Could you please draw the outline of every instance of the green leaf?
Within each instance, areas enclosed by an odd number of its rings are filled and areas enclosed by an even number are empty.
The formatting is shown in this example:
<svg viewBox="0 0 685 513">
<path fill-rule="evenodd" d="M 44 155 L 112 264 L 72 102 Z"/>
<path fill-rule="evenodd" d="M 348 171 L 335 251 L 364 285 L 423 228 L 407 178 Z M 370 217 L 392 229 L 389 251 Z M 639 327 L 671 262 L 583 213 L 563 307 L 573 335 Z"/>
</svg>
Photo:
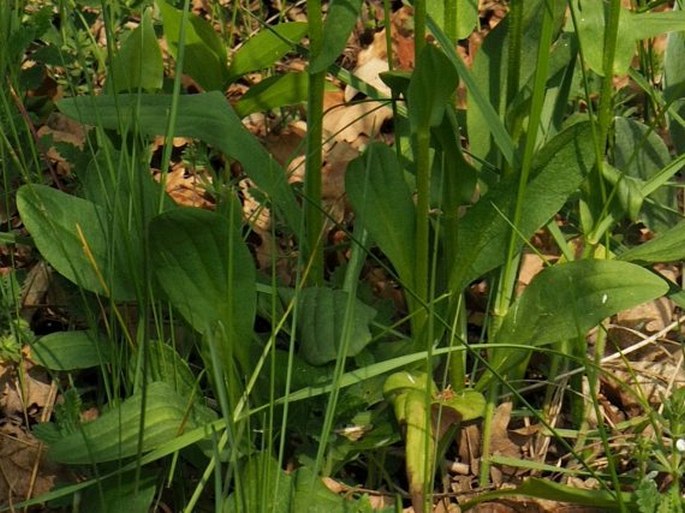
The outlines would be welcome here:
<svg viewBox="0 0 685 513">
<path fill-rule="evenodd" d="M 229 495 L 224 504 L 223 512 L 234 512 L 261 511 L 275 513 L 288 513 L 292 511 L 291 504 L 294 485 L 294 476 L 283 471 L 276 460 L 266 451 L 262 451 L 251 455 L 240 471 L 240 490 Z"/>
<path fill-rule="evenodd" d="M 178 109 L 174 135 L 198 138 L 222 151 L 228 156 L 240 162 L 248 175 L 262 191 L 268 195 L 293 231 L 297 232 L 300 227 L 301 209 L 287 180 L 286 173 L 258 141 L 245 128 L 220 91 L 202 94 L 179 96 Z M 172 97 L 168 95 L 122 95 L 116 96 L 84 97 L 72 98 L 59 102 L 58 106 L 65 114 L 87 124 L 96 124 L 104 128 L 111 129 L 136 125 L 141 134 L 151 136 L 165 134 L 167 129 L 168 115 L 172 102 Z"/>
<path fill-rule="evenodd" d="M 94 421 L 83 424 L 80 429 L 50 444 L 49 449 L 50 457 L 57 462 L 69 464 L 87 464 L 112 461 L 136 455 L 139 449 L 139 430 L 141 426 L 141 415 L 144 411 L 144 421 L 141 452 L 147 452 L 173 439 L 185 430 L 196 427 L 192 419 L 187 419 L 188 401 L 180 396 L 166 383 L 157 382 L 148 384 L 145 394 L 145 410 L 140 392 L 125 400 L 117 407 L 105 412 Z"/>
<path fill-rule="evenodd" d="M 93 331 L 75 331 L 57 332 L 39 338 L 31 344 L 31 359 L 37 364 L 48 369 L 56 371 L 66 371 L 93 367 L 110 364 L 112 356 L 112 346 L 108 341 L 99 339 Z"/>
<path fill-rule="evenodd" d="M 491 136 L 506 162 L 513 165 L 515 160 L 515 147 L 512 139 L 498 113 L 498 104 L 491 103 L 484 91 L 492 91 L 490 84 L 499 84 L 494 80 L 488 83 L 488 87 L 484 90 L 479 84 L 477 78 L 457 54 L 453 44 L 442 30 L 429 18 L 428 25 L 447 56 L 451 64 L 457 71 L 458 75 L 466 86 L 469 96 L 469 104 L 472 111 L 478 108 L 478 114 L 473 114 L 484 121 L 485 131 L 478 136 L 469 124 L 468 129 L 470 141 L 479 141 L 479 145 L 470 149 L 474 150 L 478 148 L 483 137 L 489 142 Z M 499 90 L 499 86 L 495 86 L 494 90 Z M 472 115 L 468 117 L 469 123 Z"/>
<path fill-rule="evenodd" d="M 677 154 L 685 154 L 685 128 L 683 120 L 685 116 L 685 102 L 681 99 L 685 98 L 685 68 L 682 64 L 685 60 L 685 31 L 668 33 L 666 47 L 663 56 L 663 95 L 666 102 L 673 105 L 667 114 L 671 138 Z M 681 11 L 676 3 L 673 7 L 673 11 Z"/>
<path fill-rule="evenodd" d="M 427 12 L 438 26 L 443 27 L 448 34 L 455 34 L 457 39 L 466 39 L 476 27 L 479 21 L 478 14 L 478 0 L 448 0 L 455 6 L 456 14 L 455 25 L 452 30 L 448 30 L 445 12 L 446 4 L 446 0 L 427 0 L 426 5 Z"/>
<path fill-rule="evenodd" d="M 617 313 L 662 296 L 668 291 L 668 284 L 657 275 L 639 266 L 624 261 L 594 260 L 582 260 L 552 266 L 544 270 L 534 278 L 508 312 L 494 342 L 519 345 L 538 346 L 586 336 L 588 331 L 605 319 Z M 526 358 L 526 351 L 513 351 L 503 348 L 492 359 L 500 372 Z"/>
<path fill-rule="evenodd" d="M 422 128 L 435 127 L 441 123 L 447 104 L 455 90 L 458 82 L 458 76 L 455 69 L 442 51 L 432 45 L 426 45 L 418 58 L 415 70 L 412 75 L 407 93 L 409 116 L 412 132 L 415 133 Z"/>
<path fill-rule="evenodd" d="M 609 164 L 604 162 L 602 172 L 604 177 L 614 188 L 615 203 L 617 212 L 613 215 L 618 218 L 622 217 L 623 211 L 631 221 L 637 221 L 644 202 L 644 195 L 642 194 L 643 182 L 637 178 L 623 173 Z"/>
<path fill-rule="evenodd" d="M 415 252 L 415 208 L 409 188 L 405 181 L 402 169 L 393 150 L 383 144 L 374 143 L 369 146 L 364 154 L 350 163 L 346 173 L 346 192 L 355 212 L 358 221 L 362 223 L 391 262 L 406 285 L 411 286 L 413 279 Z"/>
<path fill-rule="evenodd" d="M 615 139 L 614 144 L 614 158 L 613 165 L 630 177 L 648 182 L 658 176 L 661 170 L 667 167 L 671 160 L 670 153 L 663 139 L 650 127 L 632 119 L 621 117 L 617 117 L 614 122 Z M 655 232 L 660 232 L 673 226 L 678 220 L 677 210 L 676 191 L 674 187 L 661 186 L 647 197 L 653 201 L 642 204 L 642 214 L 641 218 L 650 229 Z M 668 175 L 663 181 L 670 179 Z"/>
<path fill-rule="evenodd" d="M 256 308 L 256 272 L 253 259 L 239 232 L 227 219 L 215 213 L 197 209 L 178 209 L 160 215 L 151 221 L 149 232 L 151 255 L 158 280 L 173 305 L 196 330 L 203 333 L 211 326 L 218 322 L 230 327 L 237 336 L 247 338 L 251 337 Z"/>
<path fill-rule="evenodd" d="M 237 115 L 242 118 L 257 111 L 267 111 L 289 105 L 301 103 L 307 101 L 308 87 L 308 74 L 303 72 L 288 72 L 280 75 L 276 75 L 265 79 L 249 89 L 234 106 Z"/>
<path fill-rule="evenodd" d="M 685 259 L 685 221 L 681 221 L 680 223 L 668 230 L 660 234 L 655 238 L 645 243 L 635 247 L 617 256 L 621 260 L 631 262 L 649 263 L 664 262 L 674 262 Z"/>
<path fill-rule="evenodd" d="M 437 406 L 447 407 L 453 410 L 458 414 L 460 421 L 464 422 L 476 419 L 483 416 L 486 406 L 486 401 L 484 396 L 478 391 L 471 389 L 466 389 L 459 391 L 452 391 L 451 394 L 445 394 L 445 397 L 433 402 L 434 407 Z"/>
<path fill-rule="evenodd" d="M 623 75 L 627 73 L 633 56 L 636 50 L 636 41 L 655 37 L 664 33 L 682 31 L 685 27 L 685 11 L 652 12 L 634 13 L 622 7 L 620 13 L 615 56 L 613 66 L 614 74 Z M 593 0 L 574 0 L 571 5 L 576 12 L 576 18 L 578 22 L 577 30 L 583 50 L 583 55 L 589 67 L 596 73 L 603 77 L 603 60 L 605 21 L 604 3 Z"/>
<path fill-rule="evenodd" d="M 309 363 L 313 365 L 322 365 L 336 360 L 341 342 L 348 300 L 348 292 L 328 288 L 310 287 L 301 290 L 298 295 L 300 313 L 297 326 L 301 339 L 300 355 Z M 368 345 L 372 338 L 369 329 L 369 324 L 377 314 L 376 310 L 356 299 L 353 304 L 350 339 L 347 356 L 355 356 Z"/>
<path fill-rule="evenodd" d="M 156 382 L 164 382 L 169 385 L 183 397 L 189 397 L 194 393 L 198 392 L 197 380 L 188 363 L 171 345 L 160 341 L 152 340 L 146 344 L 145 349 L 146 353 L 144 358 L 145 368 L 138 364 L 138 359 L 143 357 L 138 350 L 132 353 L 128 368 L 131 383 Z"/>
<path fill-rule="evenodd" d="M 397 421 L 403 428 L 405 435 L 406 469 L 413 506 L 423 503 L 424 484 L 433 474 L 433 450 L 435 443 L 434 434 L 425 428 L 430 425 L 429 418 L 430 413 L 426 403 L 426 393 L 433 397 L 437 394 L 437 388 L 432 379 L 426 373 L 405 371 L 389 376 L 384 385 L 383 390 L 384 395 L 393 407 Z"/>
<path fill-rule="evenodd" d="M 139 89 L 150 91 L 161 89 L 163 80 L 163 65 L 161 51 L 155 34 L 149 8 L 143 14 L 140 25 L 130 33 L 113 59 L 111 67 L 110 81 L 113 77 L 113 88 L 109 90 L 115 92 L 129 91 L 133 92 Z"/>
<path fill-rule="evenodd" d="M 498 167 L 502 158 L 511 165 L 515 165 L 515 144 L 503 123 L 512 105 L 508 105 L 506 97 L 509 56 L 510 19 L 506 17 L 487 36 L 475 57 L 471 69 L 467 68 L 456 54 L 453 44 L 448 48 L 437 32 L 436 36 L 453 63 L 458 65 L 457 71 L 467 87 L 468 95 L 467 131 L 469 136 L 470 146 L 469 150 L 477 157 Z M 548 6 L 544 0 L 527 0 L 523 5 L 523 18 L 522 22 L 523 36 L 521 43 L 520 78 L 516 88 L 519 98 L 525 94 L 521 89 L 532 82 L 537 65 L 537 53 L 526 49 L 538 48 L 542 29 L 541 14 Z M 563 2 L 553 2 L 555 27 L 561 25 L 567 5 Z"/>
<path fill-rule="evenodd" d="M 594 150 L 589 123 L 578 123 L 561 132 L 539 151 L 533 161 L 531 177 L 524 194 L 521 223 L 516 227 L 521 236 L 520 245 L 559 211 L 572 193 L 577 190 L 594 163 Z M 461 290 L 471 281 L 502 264 L 505 258 L 511 227 L 507 218 L 511 214 L 517 193 L 518 177 L 514 176 L 495 185 L 470 209 L 460 222 L 457 243 L 457 257 L 450 280 L 452 290 Z"/>
<path fill-rule="evenodd" d="M 566 502 L 578 505 L 599 508 L 607 512 L 621 511 L 615 492 L 605 490 L 589 490 L 556 483 L 548 479 L 529 478 L 516 488 L 487 492 L 464 504 L 462 509 L 467 510 L 482 502 L 502 499 L 502 497 L 520 495 L 550 500 L 556 502 Z M 637 511 L 634 494 L 620 491 L 626 511 Z"/>
<path fill-rule="evenodd" d="M 227 56 L 225 46 L 214 29 L 208 22 L 192 13 L 187 13 L 185 28 L 183 72 L 191 77 L 206 90 L 218 90 L 223 91 L 228 82 Z M 180 42 L 180 32 L 183 19 L 183 12 L 173 7 L 164 0 L 156 0 L 156 4 L 161 12 L 165 36 L 171 55 L 177 59 Z"/>
<path fill-rule="evenodd" d="M 355 511 L 353 505 L 327 488 L 317 473 L 307 466 L 303 466 L 298 469 L 295 474 L 295 488 L 291 503 L 291 511 L 300 513 L 345 513 L 349 511 Z"/>
<path fill-rule="evenodd" d="M 135 296 L 135 287 L 131 277 L 139 271 L 131 269 L 121 247 L 122 243 L 114 244 L 117 234 L 112 234 L 111 222 L 104 209 L 91 202 L 45 186 L 29 184 L 20 188 L 17 194 L 17 207 L 24 223 L 42 256 L 63 276 L 86 290 L 110 297 L 118 301 L 132 300 Z M 136 246 L 137 233 L 130 232 L 131 246 Z M 133 265 L 143 265 L 140 261 Z"/>
<path fill-rule="evenodd" d="M 308 24 L 301 22 L 290 22 L 264 28 L 251 38 L 234 54 L 228 71 L 229 73 L 228 81 L 233 82 L 244 75 L 248 73 L 270 67 L 294 47 L 306 34 L 308 30 Z"/>
<path fill-rule="evenodd" d="M 309 73 L 317 73 L 325 70 L 333 63 L 345 48 L 351 32 L 355 25 L 360 14 L 362 0 L 331 0 L 329 4 L 329 10 L 325 21 L 324 28 L 323 40 L 320 53 L 311 56 Z"/>
<path fill-rule="evenodd" d="M 80 510 L 92 513 L 148 513 L 154 500 L 158 475 L 154 470 L 144 469 L 140 475 L 134 471 L 100 481 L 97 486 L 89 488 L 80 499 Z"/>
</svg>

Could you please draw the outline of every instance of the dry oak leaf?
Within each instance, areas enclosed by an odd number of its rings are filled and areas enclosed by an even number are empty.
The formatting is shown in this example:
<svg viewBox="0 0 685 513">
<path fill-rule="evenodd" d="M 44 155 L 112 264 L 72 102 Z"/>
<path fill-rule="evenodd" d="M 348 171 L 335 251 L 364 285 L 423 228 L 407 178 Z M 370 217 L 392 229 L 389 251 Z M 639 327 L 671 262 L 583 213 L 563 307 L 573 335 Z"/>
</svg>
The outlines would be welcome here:
<svg viewBox="0 0 685 513">
<path fill-rule="evenodd" d="M 20 364 L 24 367 L 18 372 L 16 364 L 9 362 L 0 362 L 0 416 L 10 417 L 23 414 L 31 407 L 42 409 L 50 405 L 52 398 L 50 379 L 46 371 L 34 365 L 26 359 Z M 22 373 L 21 380 L 17 372 Z"/>
<path fill-rule="evenodd" d="M 83 150 L 85 139 L 85 129 L 83 125 L 59 113 L 52 113 L 48 119 L 47 123 L 37 130 L 37 135 L 40 139 L 46 136 L 52 136 L 52 143 L 67 143 Z M 46 154 L 49 160 L 55 163 L 57 172 L 61 175 L 67 175 L 71 170 L 71 163 L 66 160 L 59 152 L 55 146 L 46 147 Z"/>
<path fill-rule="evenodd" d="M 65 482 L 67 478 L 66 471 L 46 458 L 44 447 L 34 436 L 18 426 L 11 423 L 5 423 L 0 426 L 0 508 L 7 505 L 49 492 L 58 482 Z"/>
</svg>

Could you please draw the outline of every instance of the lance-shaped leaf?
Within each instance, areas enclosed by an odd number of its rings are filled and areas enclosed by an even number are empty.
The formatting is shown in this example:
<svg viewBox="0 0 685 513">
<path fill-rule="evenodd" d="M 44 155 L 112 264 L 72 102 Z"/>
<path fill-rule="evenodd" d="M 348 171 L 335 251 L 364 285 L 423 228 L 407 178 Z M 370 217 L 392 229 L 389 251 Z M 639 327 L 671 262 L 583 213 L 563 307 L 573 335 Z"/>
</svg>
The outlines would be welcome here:
<svg viewBox="0 0 685 513">
<path fill-rule="evenodd" d="M 135 92 L 140 88 L 147 91 L 161 90 L 163 79 L 163 65 L 161 52 L 153 27 L 150 10 L 148 9 L 144 14 L 139 26 L 130 33 L 113 59 L 111 68 L 114 74 L 114 92 L 128 91 Z"/>
<path fill-rule="evenodd" d="M 624 261 L 649 263 L 660 262 L 673 262 L 685 259 L 685 221 L 681 221 L 680 223 L 649 241 L 633 248 L 619 255 L 619 259 Z"/>
<path fill-rule="evenodd" d="M 273 109 L 306 101 L 308 92 L 308 74 L 301 72 L 292 72 L 273 76 L 265 79 L 249 89 L 234 106 L 236 113 L 241 118 L 258 111 L 269 111 Z"/>
<path fill-rule="evenodd" d="M 685 12 L 676 10 L 663 12 L 648 11 L 639 13 L 635 13 L 621 7 L 619 17 L 619 24 L 613 68 L 614 73 L 621 75 L 626 74 L 630 66 L 631 60 L 636 51 L 636 41 L 654 37 L 664 33 L 682 31 L 685 24 Z M 592 0 L 575 0 L 570 4 L 576 12 L 577 30 L 583 49 L 583 55 L 589 67 L 598 74 L 603 75 L 604 35 L 606 26 L 605 15 L 605 3 Z"/>
<path fill-rule="evenodd" d="M 436 127 L 441 123 L 446 106 L 457 86 L 458 78 L 456 70 L 442 51 L 432 45 L 426 45 L 419 56 L 416 67 L 411 77 L 407 93 L 407 97 L 411 129 L 413 133 L 422 128 Z"/>
<path fill-rule="evenodd" d="M 521 221 L 516 228 L 521 237 L 519 245 L 529 238 L 543 225 L 558 212 L 573 192 L 577 190 L 594 163 L 594 150 L 589 123 L 579 123 L 561 132 L 539 151 L 534 159 L 531 177 L 524 194 Z M 473 280 L 502 264 L 506 256 L 511 226 L 509 220 L 517 195 L 518 177 L 512 177 L 497 184 L 470 209 L 460 222 L 457 243 L 457 256 L 450 282 L 452 290 L 460 290 Z"/>
<path fill-rule="evenodd" d="M 355 25 L 359 16 L 362 0 L 332 0 L 329 4 L 328 12 L 324 27 L 323 40 L 320 53 L 311 56 L 310 69 L 310 73 L 317 73 L 323 71 L 333 64 L 344 49 L 351 32 Z"/>
<path fill-rule="evenodd" d="M 84 424 L 76 431 L 50 443 L 49 448 L 50 457 L 58 462 L 72 464 L 87 464 L 112 461 L 136 455 L 139 450 L 139 436 L 141 425 L 141 416 L 144 412 L 144 421 L 141 451 L 147 452 L 171 440 L 183 432 L 184 428 L 189 430 L 197 426 L 192 418 L 188 418 L 188 399 L 181 397 L 167 383 L 155 382 L 147 385 L 144 411 L 142 395 L 139 393 L 124 401 L 117 407 L 105 412 L 95 420 Z"/>
<path fill-rule="evenodd" d="M 248 73 L 260 70 L 271 66 L 293 48 L 307 32 L 308 28 L 307 24 L 302 22 L 292 22 L 290 23 L 283 23 L 270 27 L 266 27 L 245 42 L 234 54 L 229 69 L 229 81 L 232 82 Z"/>
</svg>

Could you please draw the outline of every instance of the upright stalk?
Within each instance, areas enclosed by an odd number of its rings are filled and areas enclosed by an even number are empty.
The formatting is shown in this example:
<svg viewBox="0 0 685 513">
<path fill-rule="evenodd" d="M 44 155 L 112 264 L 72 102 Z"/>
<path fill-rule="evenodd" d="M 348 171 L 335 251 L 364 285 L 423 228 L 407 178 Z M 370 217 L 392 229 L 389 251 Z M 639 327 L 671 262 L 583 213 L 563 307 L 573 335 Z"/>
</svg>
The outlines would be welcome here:
<svg viewBox="0 0 685 513">
<path fill-rule="evenodd" d="M 537 56 L 537 64 L 528 125 L 519 174 L 519 181 L 516 201 L 512 217 L 513 228 L 519 226 L 523 213 L 524 197 L 532 166 L 532 162 L 535 151 L 539 124 L 546 91 L 545 86 L 548 74 L 550 49 L 553 35 L 553 0 L 546 0 L 543 12 L 542 28 Z M 520 257 L 518 250 L 519 235 L 516 229 L 511 229 L 507 258 L 501 274 L 494 307 L 494 313 L 489 336 L 494 337 L 498 331 L 512 301 L 517 270 Z M 485 486 L 489 483 L 490 453 L 490 440 L 492 424 L 499 388 L 498 383 L 493 382 L 488 392 L 486 412 L 484 418 L 480 485 Z"/>
<path fill-rule="evenodd" d="M 310 71 L 308 76 L 309 80 L 307 115 L 307 124 L 305 176 L 305 204 L 304 208 L 306 241 L 306 254 L 311 261 L 311 268 L 308 281 L 313 285 L 323 285 L 323 245 L 320 241 L 323 225 L 321 194 L 322 142 L 323 95 L 326 69 L 314 73 Z M 323 50 L 323 20 L 321 14 L 321 0 L 307 0 L 307 7 L 309 27 L 310 51 L 310 62 Z"/>
<path fill-rule="evenodd" d="M 425 350 L 430 341 L 427 340 L 425 331 L 427 318 L 428 288 L 429 236 L 430 177 L 430 127 L 426 122 L 415 128 L 415 155 L 417 196 L 416 213 L 416 246 L 413 287 L 415 291 L 417 308 L 414 316 L 412 325 L 415 343 L 417 350 Z M 416 0 L 414 4 L 414 17 L 415 21 L 414 32 L 415 56 L 415 65 L 417 64 L 421 51 L 425 45 L 426 23 L 426 7 L 425 0 Z"/>
</svg>

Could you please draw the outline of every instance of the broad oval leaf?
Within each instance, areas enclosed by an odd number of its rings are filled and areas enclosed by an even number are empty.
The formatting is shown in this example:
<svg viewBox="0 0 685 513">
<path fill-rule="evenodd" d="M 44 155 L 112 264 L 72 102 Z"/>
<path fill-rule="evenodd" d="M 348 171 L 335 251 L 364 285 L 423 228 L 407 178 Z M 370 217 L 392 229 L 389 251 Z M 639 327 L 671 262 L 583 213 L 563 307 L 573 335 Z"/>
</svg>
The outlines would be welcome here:
<svg viewBox="0 0 685 513">
<path fill-rule="evenodd" d="M 426 5 L 427 13 L 431 16 L 434 22 L 439 26 L 444 28 L 445 32 L 452 36 L 456 36 L 456 40 L 466 39 L 476 27 L 479 21 L 478 12 L 478 0 L 451 0 L 448 3 L 443 0 L 427 0 Z"/>
<path fill-rule="evenodd" d="M 76 431 L 49 444 L 49 457 L 58 462 L 72 464 L 87 464 L 119 460 L 136 455 L 139 451 L 139 432 L 143 410 L 142 395 L 138 393 L 122 402 L 119 406 L 104 413 L 94 421 L 84 424 Z M 186 418 L 189 407 L 188 400 L 179 396 L 167 383 L 155 382 L 147 385 L 144 407 L 144 421 L 141 452 L 147 452 L 179 436 L 184 430 L 196 427 L 192 418 Z"/>
<path fill-rule="evenodd" d="M 300 354 L 309 363 L 313 365 L 322 365 L 336 360 L 342 340 L 346 311 L 349 295 L 345 291 L 319 287 L 309 287 L 301 290 L 299 294 L 299 309 L 298 328 L 301 338 Z M 356 356 L 371 340 L 371 334 L 369 330 L 369 324 L 377 314 L 376 310 L 356 299 L 352 303 L 352 309 L 350 323 L 349 342 L 347 356 Z"/>
<path fill-rule="evenodd" d="M 98 206 L 91 202 L 46 186 L 29 184 L 20 188 L 17 194 L 17 207 L 24 223 L 42 256 L 61 274 L 74 283 L 89 291 L 111 297 L 117 301 L 132 300 L 135 296 L 135 288 L 130 276 L 138 275 L 126 266 L 127 259 L 120 254 L 122 243 L 115 247 L 110 227 L 112 223 L 104 208 Z M 133 231 L 129 237 L 136 239 L 137 235 Z M 133 240 L 130 246 L 135 246 L 137 241 Z"/>
<path fill-rule="evenodd" d="M 256 311 L 256 271 L 252 257 L 239 232 L 227 219 L 215 213 L 197 209 L 178 209 L 160 215 L 153 219 L 149 228 L 150 250 L 158 280 L 173 305 L 196 330 L 202 333 L 217 322 L 229 326 L 237 336 L 250 338 Z"/>
<path fill-rule="evenodd" d="M 85 330 L 78 330 L 52 333 L 39 338 L 31 344 L 31 359 L 39 365 L 48 369 L 58 371 L 66 371 L 94 367 L 111 363 L 113 347 L 106 339 L 100 340 L 93 331 Z"/>
<path fill-rule="evenodd" d="M 664 295 L 668 292 L 668 283 L 657 275 L 635 264 L 613 260 L 580 260 L 561 264 L 545 269 L 534 278 L 508 312 L 494 341 L 491 362 L 495 371 L 502 376 L 525 360 L 530 355 L 529 351 L 504 347 L 497 349 L 497 343 L 529 346 L 533 347 L 584 337 L 590 329 L 612 315 Z M 477 389 L 482 390 L 494 376 L 491 372 L 486 372 L 478 382 Z"/>
<path fill-rule="evenodd" d="M 581 260 L 557 265 L 544 270 L 535 277 L 509 311 L 498 334 L 497 341 L 511 344 L 534 345 L 548 344 L 583 336 L 604 319 L 622 311 L 667 294 L 668 285 L 662 278 L 646 269 L 631 263 L 613 260 Z"/>
</svg>

